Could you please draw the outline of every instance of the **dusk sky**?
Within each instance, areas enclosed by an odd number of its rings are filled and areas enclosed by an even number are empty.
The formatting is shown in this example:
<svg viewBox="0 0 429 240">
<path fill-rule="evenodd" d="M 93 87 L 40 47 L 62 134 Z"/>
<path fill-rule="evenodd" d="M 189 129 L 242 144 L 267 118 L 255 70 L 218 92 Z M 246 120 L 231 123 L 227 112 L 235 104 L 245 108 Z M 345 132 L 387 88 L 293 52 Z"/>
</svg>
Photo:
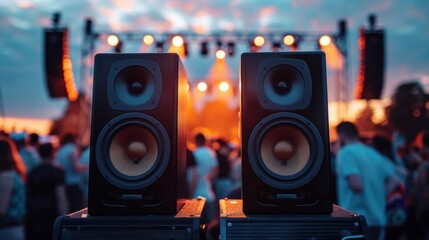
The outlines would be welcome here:
<svg viewBox="0 0 429 240">
<path fill-rule="evenodd" d="M 383 97 L 389 99 L 395 87 L 402 82 L 411 79 L 416 79 L 429 86 L 429 0 L 384 0 L 380 1 L 366 0 L 349 0 L 345 1 L 333 0 L 230 0 L 174 1 L 150 0 L 14 0 L 0 2 L 0 79 L 1 101 L 6 116 L 31 118 L 52 119 L 62 115 L 66 101 L 62 99 L 50 99 L 47 92 L 43 62 L 43 28 L 51 26 L 51 15 L 58 10 L 62 15 L 61 23 L 69 27 L 71 57 L 77 86 L 81 86 L 80 72 L 81 60 L 80 49 L 82 44 L 84 20 L 89 16 L 94 20 L 94 31 L 105 30 L 116 32 L 126 31 L 161 32 L 169 32 L 194 31 L 204 33 L 226 31 L 259 32 L 264 33 L 272 31 L 315 32 L 336 33 L 338 20 L 342 18 L 346 19 L 348 26 L 348 50 L 350 54 L 349 80 L 354 84 L 358 67 L 358 56 L 357 41 L 359 28 L 367 25 L 367 15 L 373 13 L 377 15 L 377 25 L 386 30 L 386 73 Z M 191 56 L 184 61 L 190 79 L 202 79 L 206 77 L 214 57 L 201 60 L 197 48 L 193 53 L 191 48 Z M 235 57 L 227 60 L 231 68 L 232 79 L 238 79 L 239 53 Z M 96 45 L 99 52 L 111 52 L 112 50 L 99 40 Z M 124 48 L 130 52 L 136 51 L 129 45 Z M 315 50 L 308 47 L 304 50 Z"/>
</svg>

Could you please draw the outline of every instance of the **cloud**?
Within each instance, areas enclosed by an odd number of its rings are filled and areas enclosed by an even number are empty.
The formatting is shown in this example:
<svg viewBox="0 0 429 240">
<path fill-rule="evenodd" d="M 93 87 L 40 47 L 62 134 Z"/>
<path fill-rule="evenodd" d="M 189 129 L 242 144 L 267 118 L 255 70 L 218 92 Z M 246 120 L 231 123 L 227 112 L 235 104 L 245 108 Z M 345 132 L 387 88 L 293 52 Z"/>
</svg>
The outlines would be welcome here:
<svg viewBox="0 0 429 240">
<path fill-rule="evenodd" d="M 43 68 L 43 28 L 51 26 L 51 14 L 56 11 L 61 11 L 63 24 L 69 26 L 71 54 L 76 78 L 80 82 L 80 54 L 83 37 L 83 26 L 86 18 L 92 17 L 95 31 L 113 31 L 156 32 L 195 31 L 203 33 L 225 31 L 255 32 L 260 31 L 325 32 L 337 32 L 337 19 L 346 18 L 349 32 L 348 39 L 350 62 L 350 83 L 355 81 L 357 65 L 357 33 L 360 26 L 367 26 L 367 15 L 373 11 L 378 17 L 378 26 L 386 29 L 387 64 L 386 91 L 389 91 L 407 75 L 429 75 L 427 67 L 429 52 L 429 17 L 425 11 L 429 6 L 429 1 L 415 0 L 404 1 L 396 0 L 375 1 L 371 0 L 351 1 L 323 0 L 293 0 L 289 1 L 279 0 L 262 1 L 246 0 L 206 0 L 196 1 L 126 0 L 16 0 L 12 1 L 0 1 L 0 45 L 2 49 L 0 56 L 0 82 L 3 92 L 7 91 L 5 98 L 8 105 L 8 114 L 35 114 L 39 117 L 51 117 L 61 111 L 64 104 L 58 104 L 58 100 L 49 99 L 46 92 Z M 191 46 L 191 58 L 186 64 L 190 76 L 197 78 L 204 75 L 212 60 L 199 58 L 198 46 Z M 34 101 L 41 108 L 39 112 L 33 110 L 23 111 L 22 108 Z M 112 50 L 100 40 L 96 42 L 97 48 L 104 52 Z M 234 67 L 234 74 L 238 74 L 239 57 L 229 60 Z M 125 47 L 132 52 L 131 43 Z M 396 69 L 408 69 L 399 73 Z M 207 66 L 197 68 L 198 64 Z M 310 43 L 309 50 L 315 45 Z M 242 45 L 241 50 L 247 50 Z"/>
</svg>

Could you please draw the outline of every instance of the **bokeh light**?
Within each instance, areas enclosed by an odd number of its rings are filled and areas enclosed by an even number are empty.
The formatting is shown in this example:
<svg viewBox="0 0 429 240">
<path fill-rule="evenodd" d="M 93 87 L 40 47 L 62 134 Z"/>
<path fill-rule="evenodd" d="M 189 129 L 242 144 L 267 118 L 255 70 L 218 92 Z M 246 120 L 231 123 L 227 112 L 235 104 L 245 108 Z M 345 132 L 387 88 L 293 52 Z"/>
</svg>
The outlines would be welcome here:
<svg viewBox="0 0 429 240">
<path fill-rule="evenodd" d="M 262 36 L 256 36 L 254 39 L 254 45 L 258 47 L 260 47 L 264 45 L 265 41 L 264 37 Z"/>
<path fill-rule="evenodd" d="M 295 40 L 294 36 L 289 34 L 285 36 L 284 35 L 283 41 L 286 46 L 292 46 L 294 44 Z"/>
<path fill-rule="evenodd" d="M 216 58 L 219 59 L 224 59 L 226 56 L 226 54 L 224 50 L 220 49 L 216 51 Z"/>
<path fill-rule="evenodd" d="M 229 84 L 226 82 L 224 81 L 219 84 L 219 89 L 221 92 L 225 92 L 229 90 Z"/>
<path fill-rule="evenodd" d="M 321 36 L 319 40 L 319 44 L 323 47 L 327 46 L 332 43 L 331 37 L 327 35 L 322 35 L 324 36 Z"/>
<path fill-rule="evenodd" d="M 145 35 L 143 38 L 143 43 L 147 45 L 152 45 L 154 42 L 154 37 L 152 35 L 148 34 L 149 35 Z"/>
<path fill-rule="evenodd" d="M 177 35 L 172 38 L 172 42 L 173 46 L 178 47 L 182 46 L 184 42 L 184 40 L 182 36 Z"/>
<path fill-rule="evenodd" d="M 117 46 L 119 42 L 119 38 L 115 35 L 114 34 L 110 34 L 107 38 L 107 44 L 112 47 L 113 47 Z"/>
<path fill-rule="evenodd" d="M 205 82 L 200 82 L 199 84 L 198 82 L 197 89 L 202 92 L 208 91 L 207 90 L 208 86 L 207 85 Z"/>
</svg>

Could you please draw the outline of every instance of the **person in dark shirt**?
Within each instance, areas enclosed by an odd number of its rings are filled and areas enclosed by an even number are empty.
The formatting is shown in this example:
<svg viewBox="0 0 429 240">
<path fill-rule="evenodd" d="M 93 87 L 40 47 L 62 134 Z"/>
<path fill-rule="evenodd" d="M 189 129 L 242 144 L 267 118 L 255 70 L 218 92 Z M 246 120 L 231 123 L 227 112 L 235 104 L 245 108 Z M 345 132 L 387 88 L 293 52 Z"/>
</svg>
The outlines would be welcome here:
<svg viewBox="0 0 429 240">
<path fill-rule="evenodd" d="M 38 151 L 42 160 L 42 163 L 30 171 L 27 176 L 27 205 L 26 228 L 26 240 L 37 239 L 51 239 L 53 226 L 56 217 L 67 213 L 68 209 L 68 205 L 65 190 L 65 185 L 64 183 L 65 175 L 63 170 L 53 165 L 53 147 L 51 143 L 46 143 L 38 146 Z"/>
</svg>

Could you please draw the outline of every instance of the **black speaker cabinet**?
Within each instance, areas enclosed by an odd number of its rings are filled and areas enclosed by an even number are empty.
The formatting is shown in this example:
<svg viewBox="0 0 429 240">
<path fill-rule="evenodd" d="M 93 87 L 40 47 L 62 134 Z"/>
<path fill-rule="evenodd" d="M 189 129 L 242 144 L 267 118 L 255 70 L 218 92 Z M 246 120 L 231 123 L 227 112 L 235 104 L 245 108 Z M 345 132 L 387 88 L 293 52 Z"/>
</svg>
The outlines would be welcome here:
<svg viewBox="0 0 429 240">
<path fill-rule="evenodd" d="M 328 124 L 327 91 L 325 56 L 323 52 L 314 52 L 244 53 L 241 58 L 241 133 L 242 155 L 242 187 L 243 211 L 247 214 L 328 214 L 332 212 L 332 202 L 330 178 L 330 166 Z"/>
<path fill-rule="evenodd" d="M 236 240 L 258 240 L 262 239 L 279 240 L 289 239 L 300 240 L 304 240 L 315 239 L 320 240 L 324 239 L 328 240 L 357 239 L 369 239 L 369 233 L 366 221 L 363 216 L 355 214 L 333 204 L 333 212 L 327 215 L 245 215 L 242 211 L 242 200 L 226 199 L 228 200 L 220 200 L 220 240 L 227 240 L 231 239 Z"/>
<path fill-rule="evenodd" d="M 205 225 L 201 225 L 201 216 L 204 209 L 205 198 L 195 199 L 186 200 L 184 205 L 177 214 L 171 215 L 126 216 L 89 216 L 86 209 L 65 216 L 61 216 L 57 218 L 53 227 L 53 240 L 103 240 L 110 239 L 133 240 L 140 239 L 163 240 L 167 239 L 172 240 L 201 240 L 205 239 L 206 230 Z"/>
<path fill-rule="evenodd" d="M 53 29 L 44 29 L 44 57 L 46 81 L 47 85 L 48 92 L 50 97 L 54 98 L 63 97 L 68 97 L 67 92 L 65 80 L 64 75 L 64 67 L 63 55 L 68 55 L 68 34 L 67 28 L 57 28 Z"/>
<path fill-rule="evenodd" d="M 379 99 L 382 93 L 384 82 L 385 55 L 384 30 L 364 30 L 362 29 L 359 36 L 360 63 L 358 77 L 358 82 L 356 92 L 356 98 L 361 99 Z"/>
<path fill-rule="evenodd" d="M 185 132 L 186 94 L 187 88 L 186 73 L 178 55 L 174 54 L 99 54 L 95 56 L 93 90 L 92 121 L 90 147 L 89 191 L 88 210 L 90 215 L 112 215 L 175 214 L 183 204 L 185 196 L 186 138 Z"/>
</svg>

